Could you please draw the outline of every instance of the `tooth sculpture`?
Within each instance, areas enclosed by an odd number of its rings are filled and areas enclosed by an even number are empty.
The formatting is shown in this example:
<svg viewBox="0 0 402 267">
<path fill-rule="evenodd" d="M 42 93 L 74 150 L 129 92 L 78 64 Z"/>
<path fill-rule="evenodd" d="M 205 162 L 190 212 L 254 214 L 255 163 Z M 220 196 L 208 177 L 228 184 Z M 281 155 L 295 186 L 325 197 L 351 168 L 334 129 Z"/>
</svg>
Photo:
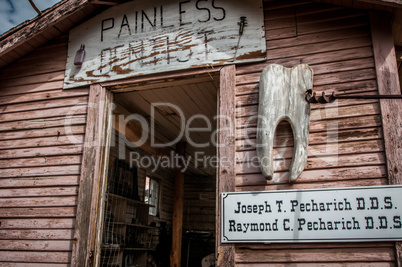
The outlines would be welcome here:
<svg viewBox="0 0 402 267">
<path fill-rule="evenodd" d="M 260 77 L 259 88 L 259 103 L 258 118 L 257 141 L 257 154 L 263 174 L 266 179 L 272 180 L 274 171 L 273 164 L 273 140 L 277 126 L 281 121 L 285 120 L 289 122 L 293 131 L 294 141 L 294 153 L 292 163 L 290 169 L 290 182 L 295 181 L 303 170 L 307 162 L 308 137 L 309 133 L 310 113 L 310 105 L 305 99 L 305 94 L 308 89 L 312 89 L 313 79 L 313 71 L 308 65 L 304 64 L 298 65 L 292 68 L 286 68 L 280 65 L 272 64 L 264 68 Z"/>
</svg>

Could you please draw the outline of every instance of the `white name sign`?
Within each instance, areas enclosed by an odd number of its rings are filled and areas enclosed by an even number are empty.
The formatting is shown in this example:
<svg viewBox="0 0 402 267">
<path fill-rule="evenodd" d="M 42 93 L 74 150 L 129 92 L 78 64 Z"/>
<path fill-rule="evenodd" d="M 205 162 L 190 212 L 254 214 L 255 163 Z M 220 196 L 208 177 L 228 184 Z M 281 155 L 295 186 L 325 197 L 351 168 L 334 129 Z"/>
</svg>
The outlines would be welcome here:
<svg viewBox="0 0 402 267">
<path fill-rule="evenodd" d="M 69 38 L 69 45 L 64 88 L 70 88 L 98 82 L 114 80 L 140 75 L 184 69 L 199 67 L 257 61 L 264 60 L 266 52 L 262 0 L 247 1 L 241 0 L 188 0 L 182 1 L 138 0 L 115 6 L 70 31 Z M 81 66 L 74 64 L 78 49 L 83 48 L 78 54 L 82 56 L 85 49 L 85 56 Z"/>
<path fill-rule="evenodd" d="M 222 209 L 221 238 L 222 243 L 247 242 L 326 242 L 402 240 L 402 186 L 384 186 L 376 187 L 305 190 L 287 190 L 256 192 L 241 192 L 223 193 L 221 197 Z"/>
</svg>

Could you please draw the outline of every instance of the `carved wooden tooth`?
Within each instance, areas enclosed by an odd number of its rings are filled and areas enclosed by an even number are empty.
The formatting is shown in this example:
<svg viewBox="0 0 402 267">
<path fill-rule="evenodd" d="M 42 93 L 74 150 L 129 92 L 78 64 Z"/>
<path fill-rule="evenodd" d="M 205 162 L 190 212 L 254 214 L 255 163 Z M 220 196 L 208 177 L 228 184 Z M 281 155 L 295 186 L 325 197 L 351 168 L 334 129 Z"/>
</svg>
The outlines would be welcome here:
<svg viewBox="0 0 402 267">
<path fill-rule="evenodd" d="M 310 115 L 310 105 L 305 99 L 305 93 L 308 89 L 312 89 L 313 79 L 313 71 L 307 64 L 301 64 L 291 68 L 286 68 L 280 65 L 272 64 L 264 68 L 260 77 L 259 94 L 258 128 L 257 137 L 257 155 L 259 159 L 262 172 L 266 179 L 272 180 L 274 170 L 273 165 L 273 141 L 277 126 L 281 121 L 285 120 L 289 122 L 292 128 L 294 137 L 294 153 L 290 171 L 290 182 L 295 181 L 304 169 L 307 162 L 307 155 Z"/>
</svg>

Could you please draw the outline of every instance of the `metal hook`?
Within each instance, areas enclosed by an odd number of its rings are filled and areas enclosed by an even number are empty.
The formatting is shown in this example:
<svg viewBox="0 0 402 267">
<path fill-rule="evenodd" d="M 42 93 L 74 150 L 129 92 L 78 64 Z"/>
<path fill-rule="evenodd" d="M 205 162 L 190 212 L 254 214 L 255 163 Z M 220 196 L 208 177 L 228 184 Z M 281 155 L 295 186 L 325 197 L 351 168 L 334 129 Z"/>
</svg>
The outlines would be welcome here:
<svg viewBox="0 0 402 267">
<path fill-rule="evenodd" d="M 310 103 L 319 103 L 323 104 L 332 103 L 335 101 L 335 97 L 333 93 L 330 97 L 328 97 L 326 96 L 324 92 L 323 91 L 321 96 L 317 98 L 316 95 L 316 93 L 314 92 L 311 94 L 312 91 L 310 90 L 309 89 L 306 93 L 305 99 Z"/>
<path fill-rule="evenodd" d="M 307 102 L 312 103 L 319 103 L 323 104 L 332 103 L 337 99 L 402 99 L 402 95 L 361 95 L 341 96 L 336 96 L 334 92 L 328 97 L 326 96 L 324 92 L 323 91 L 321 96 L 317 98 L 315 93 L 310 89 L 306 91 L 306 94 L 305 98 Z"/>
<path fill-rule="evenodd" d="M 312 103 L 318 103 L 317 98 L 316 100 L 316 95 L 315 91 L 313 94 L 311 90 L 308 90 L 306 93 L 306 94 L 305 98 L 307 102 Z"/>
</svg>

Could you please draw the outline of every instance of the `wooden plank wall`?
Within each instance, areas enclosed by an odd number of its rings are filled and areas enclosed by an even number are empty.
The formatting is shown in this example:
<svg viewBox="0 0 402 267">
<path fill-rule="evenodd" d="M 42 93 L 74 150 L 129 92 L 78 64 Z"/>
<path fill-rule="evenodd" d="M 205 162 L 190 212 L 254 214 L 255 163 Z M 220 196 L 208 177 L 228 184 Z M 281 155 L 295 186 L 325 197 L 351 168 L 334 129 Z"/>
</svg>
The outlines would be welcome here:
<svg viewBox="0 0 402 267">
<path fill-rule="evenodd" d="M 183 231 L 190 230 L 206 231 L 215 232 L 216 219 L 215 215 L 216 203 L 216 178 L 213 176 L 186 176 L 185 179 L 184 192 Z"/>
<path fill-rule="evenodd" d="M 311 105 L 312 110 L 310 128 L 308 162 L 304 171 L 294 184 L 287 183 L 287 172 L 292 156 L 293 139 L 290 127 L 287 123 L 283 123 L 278 127 L 274 151 L 278 157 L 275 163 L 277 167 L 276 175 L 281 181 L 276 184 L 265 180 L 257 164 L 250 164 L 255 156 L 256 117 L 258 106 L 258 86 L 259 76 L 263 68 L 270 63 L 277 63 L 289 67 L 302 63 L 310 64 L 314 72 L 314 91 L 340 94 L 376 94 L 377 90 L 375 69 L 368 16 L 365 12 L 326 4 L 296 1 L 272 1 L 264 3 L 267 50 L 267 62 L 236 67 L 236 125 L 237 129 L 236 148 L 236 190 L 241 191 L 361 186 L 384 185 L 388 183 L 387 179 L 379 104 L 377 100 L 345 100 L 325 105 Z M 324 264 L 339 266 L 346 264 L 353 266 L 393 266 L 395 258 L 394 243 L 389 242 L 377 243 L 364 243 L 276 244 L 246 244 L 236 245 L 235 260 L 238 266 L 262 266 L 268 264 L 275 266 L 283 266 L 289 264 L 297 264 L 301 266 L 320 266 Z"/>
<path fill-rule="evenodd" d="M 149 222 L 153 221 L 156 222 L 165 221 L 170 227 L 172 223 L 173 205 L 174 177 L 173 171 L 170 169 L 157 168 L 153 173 L 154 168 L 153 164 L 149 169 L 142 168 L 141 166 L 136 166 L 136 161 L 133 159 L 132 164 L 137 167 L 138 183 L 138 193 L 141 200 L 144 200 L 146 178 L 147 176 L 152 177 L 158 180 L 160 185 L 159 206 L 160 204 L 158 217 L 149 215 Z M 114 131 L 115 133 L 111 144 L 109 164 L 109 176 L 114 170 L 114 163 L 117 158 L 119 158 L 119 145 L 127 142 L 121 135 Z M 138 148 L 136 148 L 125 146 L 124 157 L 125 161 L 130 164 L 130 152 L 137 153 L 146 157 L 151 157 L 151 155 Z M 136 155 L 132 157 L 136 160 Z"/>
<path fill-rule="evenodd" d="M 88 97 L 88 88 L 69 90 L 62 90 L 67 52 L 68 36 L 60 36 L 4 69 L 0 73 L 0 266 L 34 266 L 45 263 L 50 265 L 65 266 L 71 262 L 72 241 L 74 232 L 78 188 L 86 114 L 86 104 Z M 76 104 L 80 104 L 71 117 L 71 132 L 75 137 L 74 142 L 69 139 L 64 126 L 66 115 Z"/>
<path fill-rule="evenodd" d="M 203 258 L 208 255 L 215 252 L 215 241 L 216 235 L 215 231 L 216 223 L 216 176 L 194 176 L 185 175 L 184 194 L 183 225 L 182 254 L 182 266 L 199 266 Z"/>
</svg>

